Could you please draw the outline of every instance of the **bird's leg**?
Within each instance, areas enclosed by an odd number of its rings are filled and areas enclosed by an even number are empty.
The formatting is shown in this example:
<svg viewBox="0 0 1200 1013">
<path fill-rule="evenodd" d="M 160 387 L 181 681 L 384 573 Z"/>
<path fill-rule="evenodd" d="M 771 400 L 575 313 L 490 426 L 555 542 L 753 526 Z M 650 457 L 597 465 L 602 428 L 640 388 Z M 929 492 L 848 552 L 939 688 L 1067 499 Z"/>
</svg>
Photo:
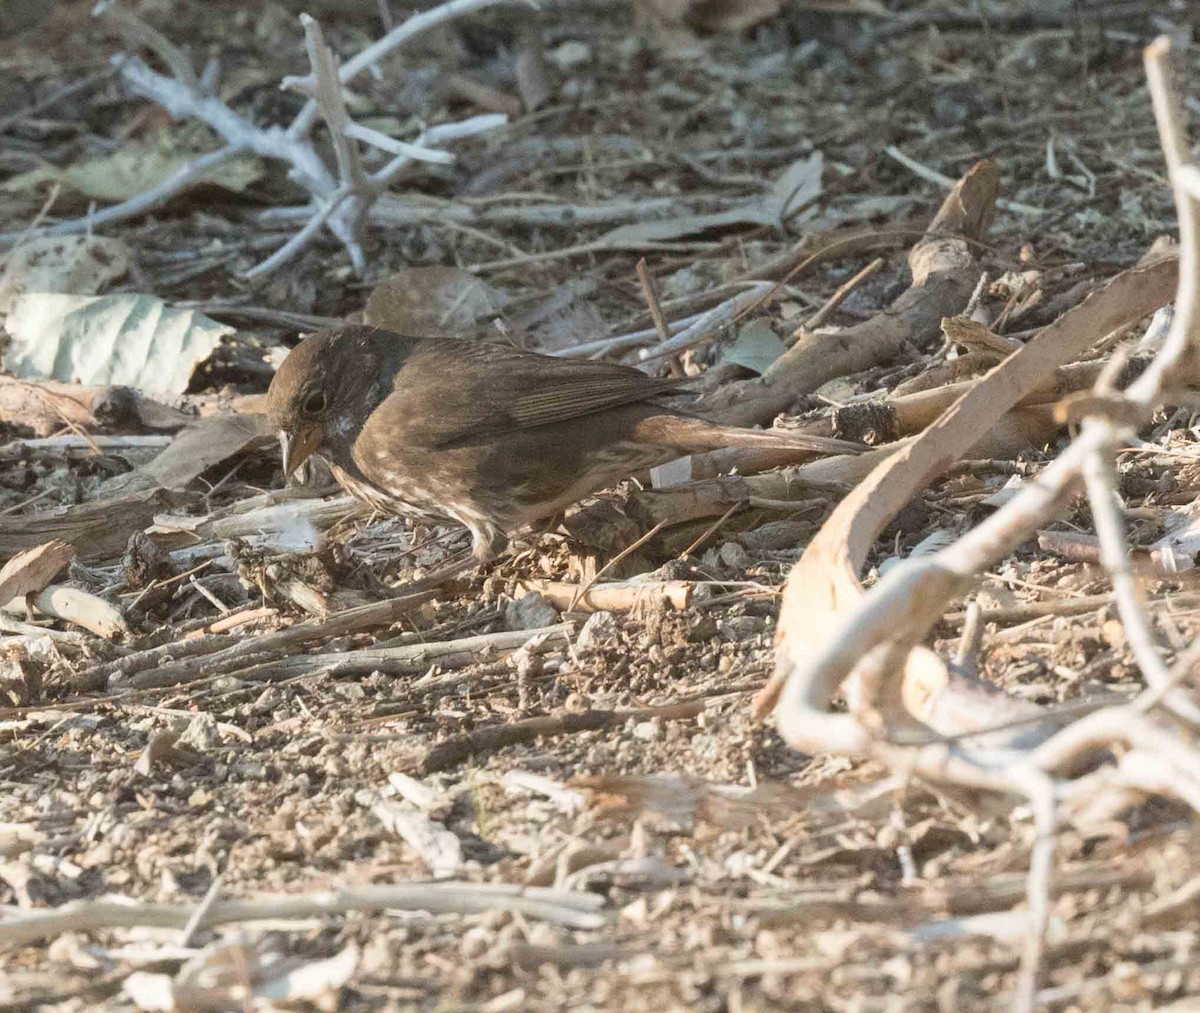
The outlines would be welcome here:
<svg viewBox="0 0 1200 1013">
<path fill-rule="evenodd" d="M 558 510 L 548 517 L 543 525 L 537 529 L 537 540 L 539 541 L 547 535 L 555 530 L 564 522 L 565 516 L 565 510 Z"/>
<path fill-rule="evenodd" d="M 489 563 L 499 555 L 507 545 L 507 537 L 497 529 L 481 529 L 471 525 L 472 551 L 470 556 L 438 568 L 423 578 L 394 588 L 393 593 L 397 596 L 405 596 L 435 589 L 461 574 L 470 572 Z"/>
</svg>

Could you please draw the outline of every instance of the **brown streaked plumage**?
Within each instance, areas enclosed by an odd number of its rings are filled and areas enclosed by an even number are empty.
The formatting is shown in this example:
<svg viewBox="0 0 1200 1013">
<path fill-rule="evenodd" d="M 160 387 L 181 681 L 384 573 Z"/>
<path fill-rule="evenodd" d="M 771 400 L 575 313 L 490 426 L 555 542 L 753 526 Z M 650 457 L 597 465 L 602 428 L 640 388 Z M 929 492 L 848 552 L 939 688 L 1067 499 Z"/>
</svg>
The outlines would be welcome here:
<svg viewBox="0 0 1200 1013">
<path fill-rule="evenodd" d="M 348 492 L 385 512 L 464 524 L 471 531 L 476 562 L 493 559 L 507 544 L 507 535 L 638 471 L 685 455 L 728 446 L 788 447 L 820 453 L 856 452 L 862 448 L 839 440 L 720 426 L 688 414 L 668 403 L 680 381 L 653 378 L 630 367 L 582 359 L 549 357 L 498 344 L 439 338 L 412 338 L 364 326 L 346 326 L 307 338 L 284 360 L 268 391 L 268 413 L 280 434 L 286 476 L 311 454 L 321 455 Z"/>
</svg>

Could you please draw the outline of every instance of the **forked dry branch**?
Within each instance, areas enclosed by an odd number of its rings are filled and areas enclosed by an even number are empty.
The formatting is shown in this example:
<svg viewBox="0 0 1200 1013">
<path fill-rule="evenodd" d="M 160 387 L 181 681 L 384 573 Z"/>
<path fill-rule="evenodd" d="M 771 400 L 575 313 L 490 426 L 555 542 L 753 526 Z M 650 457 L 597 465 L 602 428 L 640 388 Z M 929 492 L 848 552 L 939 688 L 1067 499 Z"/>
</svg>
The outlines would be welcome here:
<svg viewBox="0 0 1200 1013">
<path fill-rule="evenodd" d="M 884 463 L 838 507 L 789 575 L 778 622 L 776 683 L 759 702 L 774 709 L 780 733 L 796 749 L 877 759 L 897 771 L 934 782 L 1028 800 L 1036 830 L 1028 877 L 1029 925 L 1018 995 L 1018 1008 L 1035 1007 L 1048 913 L 1057 822 L 1065 809 L 1103 802 L 1108 811 L 1154 793 L 1173 796 L 1200 812 L 1200 752 L 1195 743 L 1200 705 L 1184 687 L 1200 651 L 1181 652 L 1170 668 L 1159 654 L 1132 575 L 1122 518 L 1116 501 L 1114 455 L 1195 363 L 1200 277 L 1200 171 L 1190 163 L 1177 98 L 1168 81 L 1169 43 L 1164 36 L 1145 50 L 1145 69 L 1179 214 L 1181 244 L 1177 270 L 1173 258 L 1128 270 L 1050 326 L 965 394 L 920 436 Z M 970 590 L 981 572 L 1020 545 L 1082 490 L 1087 493 L 1122 623 L 1149 688 L 1129 704 L 1104 706 L 1084 716 L 1046 713 L 973 679 L 921 644 L 952 601 Z M 921 488 L 966 452 L 973 441 L 1064 361 L 1166 302 L 1176 275 L 1175 312 L 1167 339 L 1144 373 L 1123 391 L 1113 390 L 1106 370 L 1097 381 L 1078 437 L 1041 475 L 987 520 L 941 552 L 898 566 L 867 594 L 856 577 L 881 529 Z M 831 702 L 843 690 L 850 713 L 833 714 Z"/>
<path fill-rule="evenodd" d="M 304 226 L 273 254 L 246 274 L 259 278 L 291 260 L 325 227 L 343 244 L 356 271 L 366 268 L 360 233 L 371 207 L 406 168 L 418 161 L 445 163 L 454 159 L 437 145 L 486 132 L 506 122 L 505 115 L 488 114 L 429 127 L 412 143 L 403 142 L 354 122 L 346 113 L 343 86 L 415 36 L 459 16 L 515 0 L 451 0 L 407 19 L 339 68 L 316 20 L 302 16 L 312 73 L 307 77 L 286 79 L 281 86 L 306 93 L 310 99 L 289 127 L 259 126 L 221 100 L 203 74 L 198 76 L 185 54 L 131 11 L 106 0 L 96 6 L 96 14 L 108 16 L 135 45 L 152 50 L 172 74 L 157 73 L 141 56 L 125 54 L 114 57 L 113 64 L 129 91 L 162 105 L 173 118 L 192 118 L 204 122 L 224 141 L 224 147 L 196 158 L 156 187 L 82 219 L 58 223 L 20 234 L 0 235 L 0 243 L 36 236 L 73 234 L 140 215 L 163 204 L 216 165 L 247 152 L 289 164 L 289 177 L 310 194 L 310 202 L 303 210 Z M 337 164 L 332 169 L 311 135 L 318 114 L 327 124 Z M 366 171 L 360 156 L 359 142 L 393 156 L 376 170 Z"/>
</svg>

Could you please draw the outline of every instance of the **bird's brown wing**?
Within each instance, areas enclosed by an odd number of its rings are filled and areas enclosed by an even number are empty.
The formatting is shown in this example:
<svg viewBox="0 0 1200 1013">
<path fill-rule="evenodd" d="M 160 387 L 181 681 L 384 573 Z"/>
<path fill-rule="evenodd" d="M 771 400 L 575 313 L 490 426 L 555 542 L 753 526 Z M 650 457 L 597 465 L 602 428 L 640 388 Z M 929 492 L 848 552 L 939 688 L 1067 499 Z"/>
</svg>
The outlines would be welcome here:
<svg viewBox="0 0 1200 1013">
<path fill-rule="evenodd" d="M 397 375 L 394 392 L 380 407 L 389 417 L 402 419 L 407 441 L 435 449 L 460 445 L 482 437 L 564 421 L 653 398 L 676 390 L 684 380 L 653 378 L 630 367 L 596 361 L 545 356 L 502 345 L 461 341 L 426 341 L 419 352 L 409 358 Z"/>
</svg>

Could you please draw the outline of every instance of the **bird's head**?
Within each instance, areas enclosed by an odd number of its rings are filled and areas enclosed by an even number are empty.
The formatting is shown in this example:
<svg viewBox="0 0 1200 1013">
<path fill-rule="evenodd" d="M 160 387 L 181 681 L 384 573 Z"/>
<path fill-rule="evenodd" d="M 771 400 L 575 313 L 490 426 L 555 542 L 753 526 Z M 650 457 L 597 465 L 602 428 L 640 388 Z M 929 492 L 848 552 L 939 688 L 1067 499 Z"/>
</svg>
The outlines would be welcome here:
<svg viewBox="0 0 1200 1013">
<path fill-rule="evenodd" d="M 267 396 L 267 413 L 279 436 L 285 480 L 310 456 L 319 451 L 336 451 L 338 444 L 349 447 L 377 398 L 373 388 L 378 385 L 380 374 L 375 362 L 378 355 L 375 339 L 387 333 L 360 327 L 349 327 L 322 332 L 305 339 L 288 354 L 273 378 Z"/>
</svg>

